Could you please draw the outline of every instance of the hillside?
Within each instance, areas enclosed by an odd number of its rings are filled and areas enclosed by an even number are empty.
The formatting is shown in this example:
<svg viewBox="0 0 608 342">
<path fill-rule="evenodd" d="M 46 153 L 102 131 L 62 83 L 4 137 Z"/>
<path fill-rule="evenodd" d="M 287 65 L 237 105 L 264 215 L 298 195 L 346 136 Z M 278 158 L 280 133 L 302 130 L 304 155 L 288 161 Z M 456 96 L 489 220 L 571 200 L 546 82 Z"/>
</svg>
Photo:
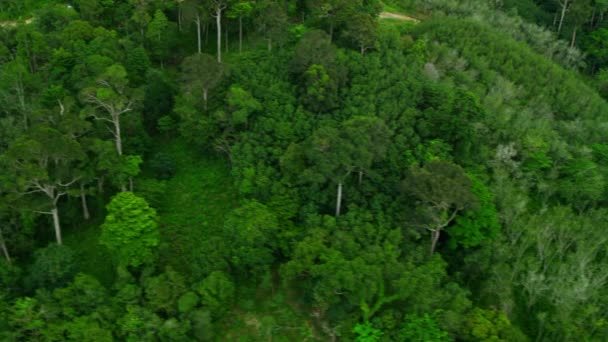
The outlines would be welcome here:
<svg viewBox="0 0 608 342">
<path fill-rule="evenodd" d="M 7 0 L 0 5 L 0 217 L 0 341 L 602 341 L 608 339 L 606 225 L 608 217 L 608 108 L 603 55 L 604 7 L 598 2 L 572 2 L 560 18 L 562 3 L 526 0 L 485 3 L 476 1 L 418 0 L 367 1 L 81 0 L 72 2 Z"/>
</svg>

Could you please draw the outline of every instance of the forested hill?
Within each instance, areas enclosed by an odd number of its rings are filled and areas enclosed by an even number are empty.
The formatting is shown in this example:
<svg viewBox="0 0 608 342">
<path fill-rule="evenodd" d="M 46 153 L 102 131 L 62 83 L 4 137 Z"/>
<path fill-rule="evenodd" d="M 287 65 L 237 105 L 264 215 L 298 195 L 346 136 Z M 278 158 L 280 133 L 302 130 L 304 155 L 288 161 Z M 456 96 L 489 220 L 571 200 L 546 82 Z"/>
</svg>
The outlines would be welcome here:
<svg viewBox="0 0 608 342">
<path fill-rule="evenodd" d="M 385 0 L 0 0 L 0 341 L 516 341 L 608 341 L 608 182 L 608 26 L 606 1 L 594 0 Z"/>
</svg>

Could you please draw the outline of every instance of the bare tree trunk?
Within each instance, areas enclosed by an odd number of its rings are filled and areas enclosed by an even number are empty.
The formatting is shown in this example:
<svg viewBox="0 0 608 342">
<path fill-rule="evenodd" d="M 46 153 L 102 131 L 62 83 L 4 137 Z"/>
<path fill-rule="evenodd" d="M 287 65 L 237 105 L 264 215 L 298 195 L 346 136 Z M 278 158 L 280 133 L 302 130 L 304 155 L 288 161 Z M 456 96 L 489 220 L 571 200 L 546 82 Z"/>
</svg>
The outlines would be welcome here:
<svg viewBox="0 0 608 342">
<path fill-rule="evenodd" d="M 114 121 L 114 130 L 116 133 L 116 151 L 120 157 L 121 155 L 122 157 L 122 139 L 120 131 L 120 120 L 118 117 L 112 121 Z"/>
<path fill-rule="evenodd" d="M 553 25 L 554 29 L 557 24 L 557 20 L 559 12 L 560 11 L 556 11 L 554 15 L 552 27 Z"/>
<path fill-rule="evenodd" d="M 100 176 L 102 177 L 98 178 L 98 183 L 97 185 L 99 194 L 104 192 L 104 176 Z"/>
<path fill-rule="evenodd" d="M 55 233 L 56 239 L 58 244 L 62 246 L 62 238 L 60 222 L 58 209 L 55 204 L 51 210 L 51 212 Z"/>
<path fill-rule="evenodd" d="M 205 26 L 204 30 L 205 34 L 205 45 L 207 46 L 209 42 L 209 31 L 210 31 L 209 27 L 209 23 L 206 23 Z"/>
<path fill-rule="evenodd" d="M 221 28 L 221 20 L 222 8 L 217 6 L 216 11 L 216 19 L 217 39 L 217 57 L 218 63 L 222 63 L 221 48 L 221 43 L 222 45 L 221 38 L 222 31 Z"/>
<path fill-rule="evenodd" d="M 226 19 L 225 28 L 225 52 L 228 53 L 229 47 L 229 42 L 228 27 L 228 23 Z"/>
<path fill-rule="evenodd" d="M 133 192 L 134 188 L 133 178 L 131 177 L 129 177 L 129 191 L 132 192 Z"/>
<path fill-rule="evenodd" d="M 337 193 L 336 208 L 336 217 L 340 216 L 341 209 L 342 193 L 342 184 L 341 181 L 338 185 Z"/>
<path fill-rule="evenodd" d="M 179 32 L 182 32 L 182 9 L 181 5 L 178 5 L 178 28 Z"/>
<path fill-rule="evenodd" d="M 433 230 L 431 235 L 432 239 L 430 254 L 433 255 L 435 251 L 438 240 L 439 239 L 441 230 L 437 229 L 435 230 Z"/>
<path fill-rule="evenodd" d="M 578 27 L 575 26 L 572 37 L 571 41 L 570 48 L 573 48 L 575 44 L 576 39 L 576 35 Z"/>
<path fill-rule="evenodd" d="M 562 27 L 565 16 L 565 15 L 569 0 L 564 0 L 564 2 L 562 5 L 561 15 L 560 17 L 558 29 L 558 35 L 561 31 Z"/>
<path fill-rule="evenodd" d="M 198 53 L 201 54 L 201 47 L 202 49 L 201 42 L 201 23 L 200 16 L 197 12 L 196 20 L 195 20 L 197 27 L 197 35 L 198 49 Z"/>
<path fill-rule="evenodd" d="M 242 53 L 242 42 L 243 38 L 242 21 L 242 16 L 239 16 L 239 54 Z"/>
<path fill-rule="evenodd" d="M 208 90 L 206 87 L 203 91 L 204 105 L 204 109 L 207 110 L 208 104 Z"/>
<path fill-rule="evenodd" d="M 2 232 L 1 228 L 0 230 L 0 248 L 2 251 L 5 258 L 9 264 L 12 262 L 11 258 L 6 245 Z"/>
<path fill-rule="evenodd" d="M 80 183 L 80 193 L 82 208 L 83 212 L 83 216 L 85 220 L 89 220 L 90 219 L 90 215 L 88 207 L 86 195 L 84 187 L 84 183 Z"/>
<path fill-rule="evenodd" d="M 363 171 L 360 170 L 359 172 L 358 183 L 360 186 L 362 183 L 363 175 Z"/>
</svg>

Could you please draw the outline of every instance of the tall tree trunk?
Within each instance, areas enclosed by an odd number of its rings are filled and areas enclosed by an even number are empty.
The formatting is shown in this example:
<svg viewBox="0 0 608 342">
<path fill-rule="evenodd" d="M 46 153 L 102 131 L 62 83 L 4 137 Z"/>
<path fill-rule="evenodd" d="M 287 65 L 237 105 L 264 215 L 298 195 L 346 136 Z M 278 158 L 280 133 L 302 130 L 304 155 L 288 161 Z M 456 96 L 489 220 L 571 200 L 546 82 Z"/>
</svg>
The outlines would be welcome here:
<svg viewBox="0 0 608 342">
<path fill-rule="evenodd" d="M 133 179 L 132 177 L 129 177 L 129 191 L 132 192 L 133 192 L 134 188 L 134 184 Z"/>
<path fill-rule="evenodd" d="M 197 35 L 198 49 L 198 53 L 201 54 L 201 48 L 202 50 L 201 41 L 202 37 L 201 36 L 201 23 L 200 16 L 197 12 L 195 23 L 196 21 L 197 29 Z"/>
<path fill-rule="evenodd" d="M 362 183 L 363 175 L 363 171 L 360 170 L 359 172 L 358 179 L 358 184 L 361 185 Z"/>
<path fill-rule="evenodd" d="M 178 5 L 178 29 L 180 33 L 182 30 L 182 9 L 181 5 Z"/>
<path fill-rule="evenodd" d="M 122 149 L 122 145 L 121 130 L 119 118 L 114 119 L 115 131 L 115 143 L 117 152 L 120 157 L 123 153 Z"/>
<path fill-rule="evenodd" d="M 564 0 L 564 3 L 562 4 L 562 8 L 559 22 L 558 31 L 558 35 L 561 31 L 562 27 L 565 16 L 566 11 L 569 1 L 570 0 Z"/>
<path fill-rule="evenodd" d="M 207 46 L 209 43 L 209 35 L 210 27 L 209 29 L 210 24 L 206 22 L 204 31 L 205 33 L 205 45 Z"/>
<path fill-rule="evenodd" d="M 204 105 L 204 109 L 207 110 L 208 106 L 208 90 L 206 87 L 203 91 Z"/>
<path fill-rule="evenodd" d="M 438 240 L 439 239 L 441 230 L 439 229 L 435 229 L 437 230 L 433 230 L 431 235 L 432 241 L 431 245 L 430 254 L 433 255 L 435 251 Z"/>
<path fill-rule="evenodd" d="M 220 7 L 216 8 L 216 19 L 217 39 L 217 57 L 218 63 L 222 63 L 222 59 L 221 44 L 222 44 L 221 39 L 222 30 L 221 29 L 221 21 L 222 9 L 223 8 Z"/>
<path fill-rule="evenodd" d="M 51 210 L 51 212 L 55 233 L 56 239 L 58 244 L 62 246 L 62 238 L 60 222 L 58 209 L 56 205 L 55 204 Z"/>
<path fill-rule="evenodd" d="M 104 191 L 104 183 L 105 179 L 104 176 L 101 176 L 98 180 L 97 189 L 98 187 L 98 193 L 103 193 Z"/>
<path fill-rule="evenodd" d="M 242 16 L 239 16 L 239 54 L 242 53 L 242 42 L 243 38 L 242 21 Z"/>
<path fill-rule="evenodd" d="M 560 11 L 556 11 L 554 15 L 552 27 L 553 25 L 554 29 L 557 24 L 557 20 L 559 12 Z"/>
<path fill-rule="evenodd" d="M 5 258 L 9 264 L 12 262 L 11 258 L 2 233 L 2 231 L 0 228 L 0 248 L 2 251 Z"/>
<path fill-rule="evenodd" d="M 571 41 L 570 48 L 573 48 L 575 44 L 576 39 L 576 35 L 578 27 L 576 26 L 575 26 L 572 37 Z"/>
<path fill-rule="evenodd" d="M 229 47 L 229 43 L 228 26 L 228 20 L 226 20 L 225 23 L 225 52 L 228 53 Z"/>
<path fill-rule="evenodd" d="M 341 210 L 342 192 L 342 182 L 339 182 L 337 190 L 336 209 L 336 217 L 340 216 Z"/>
<path fill-rule="evenodd" d="M 85 220 L 89 220 L 90 218 L 90 214 L 89 212 L 87 200 L 84 185 L 84 183 L 80 183 L 80 193 L 82 208 L 83 212 L 83 216 Z"/>
</svg>

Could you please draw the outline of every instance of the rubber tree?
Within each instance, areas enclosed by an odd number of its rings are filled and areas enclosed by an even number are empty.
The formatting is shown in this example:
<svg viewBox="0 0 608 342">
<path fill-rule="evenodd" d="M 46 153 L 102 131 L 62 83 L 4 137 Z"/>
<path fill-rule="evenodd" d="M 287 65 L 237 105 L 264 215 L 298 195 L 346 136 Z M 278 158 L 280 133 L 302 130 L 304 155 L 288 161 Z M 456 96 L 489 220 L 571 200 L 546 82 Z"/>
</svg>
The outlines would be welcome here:
<svg viewBox="0 0 608 342">
<path fill-rule="evenodd" d="M 77 169 L 80 161 L 84 158 L 84 154 L 79 143 L 74 139 L 61 133 L 53 128 L 42 126 L 35 129 L 30 133 L 19 138 L 11 145 L 1 159 L 5 171 L 10 172 L 13 179 L 13 190 L 21 197 L 26 196 L 36 196 L 42 199 L 42 204 L 34 199 L 25 204 L 28 208 L 32 208 L 35 212 L 52 216 L 53 225 L 56 239 L 58 244 L 62 244 L 62 237 L 58 202 L 63 196 L 67 195 L 70 187 L 78 181 Z"/>
<path fill-rule="evenodd" d="M 274 42 L 283 40 L 286 36 L 289 25 L 287 15 L 283 6 L 282 6 L 276 2 L 267 0 L 256 2 L 256 14 L 254 20 L 258 30 L 263 35 L 267 42 L 267 47 L 269 52 L 272 51 L 273 43 Z"/>
<path fill-rule="evenodd" d="M 183 20 L 185 22 L 192 22 L 196 25 L 197 37 L 197 51 L 199 54 L 202 53 L 202 43 L 203 25 L 205 25 L 205 30 L 208 22 L 209 16 L 207 9 L 200 0 L 185 0 L 182 6 L 180 6 Z"/>
<path fill-rule="evenodd" d="M 430 254 L 434 253 L 442 231 L 447 228 L 464 209 L 477 207 L 477 200 L 471 190 L 471 182 L 460 166 L 448 162 L 434 160 L 421 167 L 413 167 L 403 184 L 405 190 L 418 199 L 417 208 L 422 220 L 420 226 L 431 232 L 431 239 Z"/>
<path fill-rule="evenodd" d="M 209 91 L 217 86 L 220 82 L 223 76 L 224 72 L 223 66 L 210 55 L 206 54 L 195 54 L 184 59 L 184 60 L 181 66 L 182 72 L 181 81 L 185 91 L 193 93 L 202 93 L 204 102 L 205 109 L 207 109 Z"/>
<path fill-rule="evenodd" d="M 216 23 L 217 39 L 217 59 L 218 63 L 222 63 L 222 54 L 221 50 L 222 46 L 222 18 L 223 12 L 228 6 L 227 0 L 210 0 L 211 12 L 211 16 L 215 19 Z"/>
<path fill-rule="evenodd" d="M 319 128 L 304 144 L 294 145 L 289 147 L 281 162 L 287 172 L 292 174 L 298 183 L 316 183 L 321 184 L 330 182 L 336 185 L 336 193 L 335 216 L 340 216 L 342 211 L 343 189 L 345 183 L 351 174 L 358 171 L 360 180 L 364 171 L 368 171 L 374 162 L 383 158 L 391 133 L 382 120 L 375 117 L 358 116 L 343 123 L 339 127 L 326 126 Z"/>
<path fill-rule="evenodd" d="M 114 138 L 116 151 L 118 155 L 123 155 L 123 149 L 121 127 L 121 117 L 125 114 L 133 110 L 134 104 L 134 99 L 130 93 L 128 86 L 127 72 L 123 66 L 119 64 L 114 64 L 106 69 L 104 73 L 99 77 L 94 85 L 83 90 L 83 100 L 94 107 L 90 114 L 94 119 L 105 123 L 109 131 Z"/>
<path fill-rule="evenodd" d="M 227 12 L 227 17 L 233 19 L 238 18 L 239 24 L 239 53 L 242 53 L 243 29 L 243 19 L 250 16 L 254 9 L 254 1 L 246 1 L 238 0 L 232 3 Z"/>
</svg>

